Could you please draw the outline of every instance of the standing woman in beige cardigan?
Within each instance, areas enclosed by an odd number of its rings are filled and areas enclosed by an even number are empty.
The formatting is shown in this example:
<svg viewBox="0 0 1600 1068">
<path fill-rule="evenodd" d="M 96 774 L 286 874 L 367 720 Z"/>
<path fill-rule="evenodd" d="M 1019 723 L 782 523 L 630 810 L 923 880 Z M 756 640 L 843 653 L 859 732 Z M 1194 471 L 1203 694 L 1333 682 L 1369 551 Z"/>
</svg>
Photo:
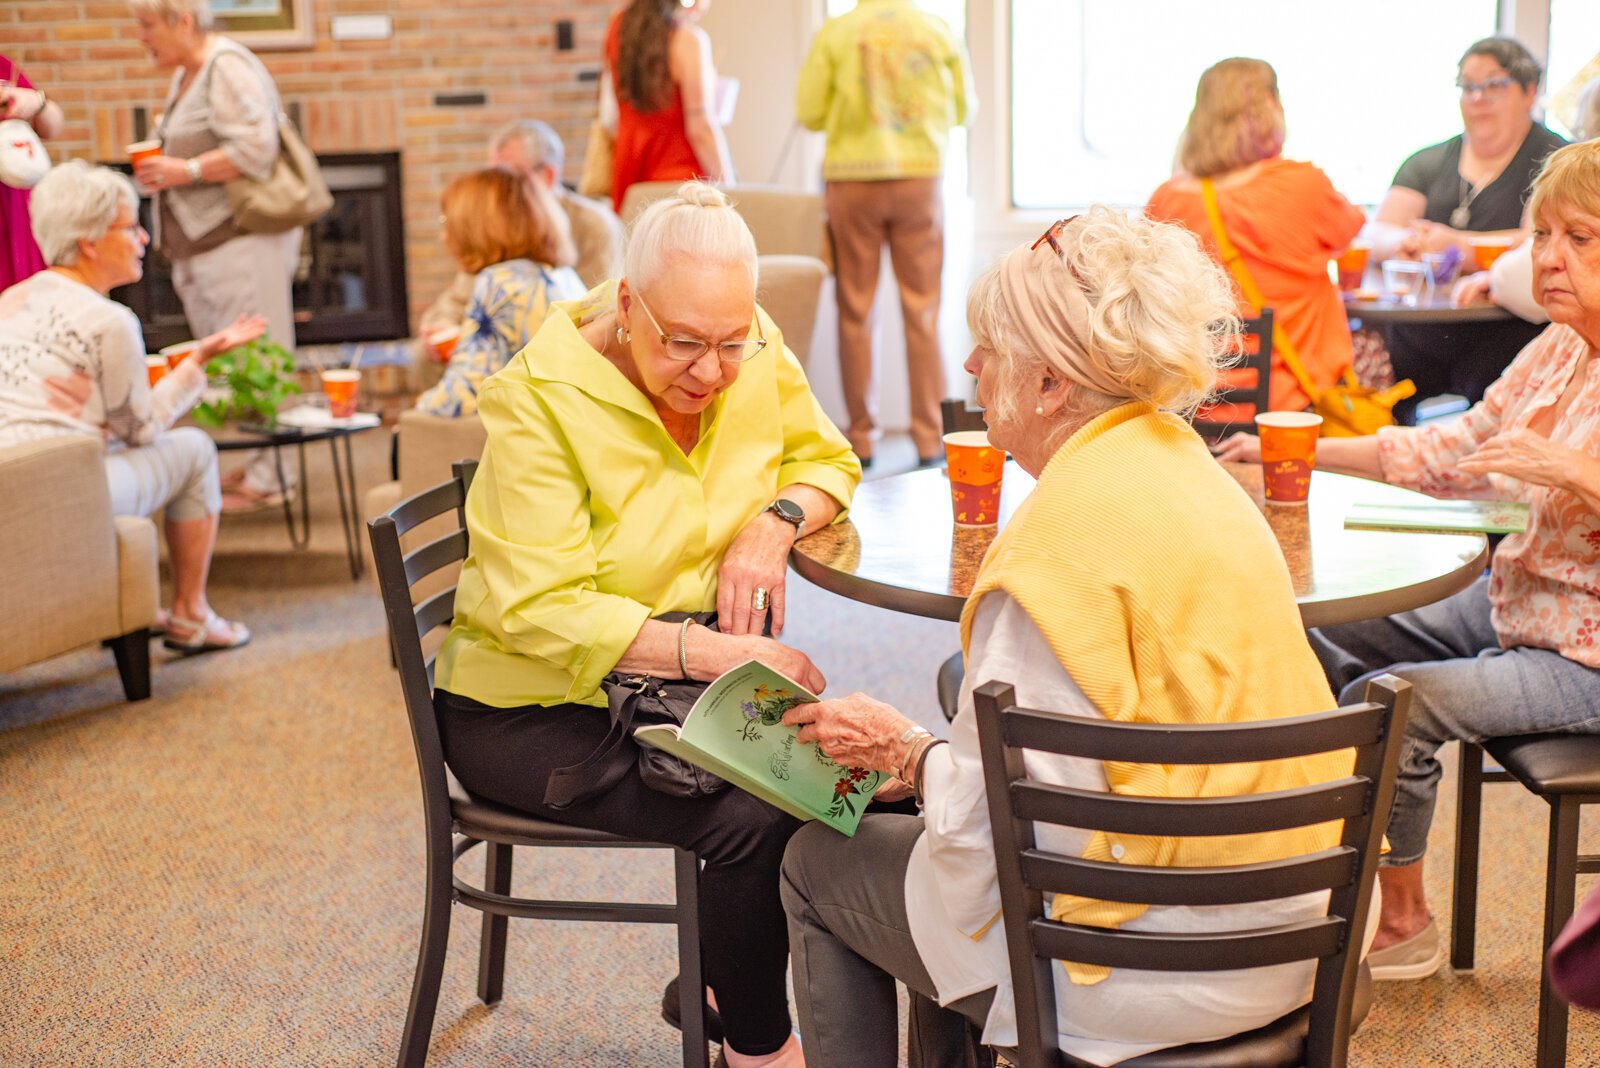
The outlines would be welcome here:
<svg viewBox="0 0 1600 1068">
<path fill-rule="evenodd" d="M 237 227 L 224 184 L 243 175 L 263 181 L 271 176 L 279 151 L 280 99 L 272 79 L 257 57 L 238 43 L 212 32 L 213 17 L 207 0 L 129 0 L 139 27 L 138 36 L 159 69 L 174 72 L 156 134 L 162 144 L 161 154 L 138 164 L 136 180 L 154 196 L 155 241 L 171 261 L 173 282 L 195 337 L 214 333 L 245 313 L 265 316 L 270 340 L 294 351 L 292 280 L 303 234 L 299 229 L 277 234 L 248 233 Z M 256 454 L 240 483 L 224 496 L 225 509 L 253 506 L 289 488 L 279 485 L 275 467 L 264 452 Z"/>
</svg>

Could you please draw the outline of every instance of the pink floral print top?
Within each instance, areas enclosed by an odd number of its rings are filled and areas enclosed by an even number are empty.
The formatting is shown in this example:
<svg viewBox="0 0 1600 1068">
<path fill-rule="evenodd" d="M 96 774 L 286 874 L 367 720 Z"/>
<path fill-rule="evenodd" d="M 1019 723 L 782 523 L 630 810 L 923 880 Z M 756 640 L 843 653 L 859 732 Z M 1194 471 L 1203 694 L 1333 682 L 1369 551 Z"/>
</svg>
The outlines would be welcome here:
<svg viewBox="0 0 1600 1068">
<path fill-rule="evenodd" d="M 1387 427 L 1379 431 L 1379 458 L 1386 481 L 1437 497 L 1527 501 L 1531 508 L 1527 531 L 1506 536 L 1493 556 L 1489 589 L 1494 625 L 1503 649 L 1524 646 L 1550 649 L 1585 666 L 1600 669 L 1600 517 L 1574 493 L 1499 475 L 1478 476 L 1457 470 L 1457 461 L 1475 451 L 1485 440 L 1503 431 L 1528 428 L 1537 413 L 1555 404 L 1571 381 L 1576 366 L 1589 345 L 1569 326 L 1553 324 L 1526 346 L 1475 407 L 1453 422 L 1419 428 Z M 1589 360 L 1583 382 L 1547 436 L 1552 442 L 1600 456 L 1600 360 Z"/>
</svg>

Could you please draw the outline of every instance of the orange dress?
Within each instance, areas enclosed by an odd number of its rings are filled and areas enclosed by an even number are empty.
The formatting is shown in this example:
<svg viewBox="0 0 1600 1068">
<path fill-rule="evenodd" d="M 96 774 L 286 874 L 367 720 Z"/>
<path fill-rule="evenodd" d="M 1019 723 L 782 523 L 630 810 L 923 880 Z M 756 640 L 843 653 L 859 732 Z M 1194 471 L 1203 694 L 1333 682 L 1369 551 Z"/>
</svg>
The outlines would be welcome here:
<svg viewBox="0 0 1600 1068">
<path fill-rule="evenodd" d="M 681 91 L 674 84 L 669 103 L 654 112 L 640 112 L 617 93 L 618 122 L 613 149 L 613 172 L 612 191 L 613 209 L 620 212 L 623 196 L 629 186 L 637 182 L 685 180 L 704 176 L 687 133 Z M 619 30 L 621 11 L 612 16 L 608 28 L 605 48 L 606 62 L 615 83 L 620 43 Z"/>
<path fill-rule="evenodd" d="M 1225 178 L 1216 185 L 1219 210 L 1228 236 L 1315 385 L 1330 386 L 1352 363 L 1352 341 L 1342 300 L 1328 273 L 1328 261 L 1349 245 L 1364 224 L 1364 214 L 1335 190 L 1326 175 L 1312 164 L 1278 158 L 1266 160 L 1243 182 L 1231 183 Z M 1182 176 L 1167 181 L 1152 195 L 1145 212 L 1152 219 L 1175 222 L 1194 232 L 1212 257 L 1220 259 L 1197 180 Z M 1274 352 L 1269 408 L 1276 410 L 1299 410 L 1311 402 Z M 1251 316 L 1257 311 L 1241 298 L 1240 315 Z"/>
</svg>

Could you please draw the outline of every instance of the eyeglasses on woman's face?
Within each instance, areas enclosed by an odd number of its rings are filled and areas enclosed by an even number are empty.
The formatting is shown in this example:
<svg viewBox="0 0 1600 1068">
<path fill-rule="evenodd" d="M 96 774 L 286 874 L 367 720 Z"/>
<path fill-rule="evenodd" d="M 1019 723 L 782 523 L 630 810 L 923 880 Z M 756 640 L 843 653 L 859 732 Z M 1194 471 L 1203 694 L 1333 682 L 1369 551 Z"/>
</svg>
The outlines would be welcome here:
<svg viewBox="0 0 1600 1068">
<path fill-rule="evenodd" d="M 1458 79 L 1456 85 L 1463 99 L 1479 96 L 1492 100 L 1500 99 L 1516 84 L 1515 80 L 1506 76 L 1498 76 L 1479 82 Z"/>
<path fill-rule="evenodd" d="M 691 363 L 700 359 L 710 350 L 716 349 L 720 360 L 725 363 L 742 363 L 752 358 L 765 348 L 768 343 L 757 317 L 758 339 L 731 340 L 719 343 L 713 343 L 696 337 L 668 335 L 638 293 L 634 292 L 633 296 L 645 313 L 658 334 L 662 348 L 668 358 L 678 362 Z"/>
</svg>

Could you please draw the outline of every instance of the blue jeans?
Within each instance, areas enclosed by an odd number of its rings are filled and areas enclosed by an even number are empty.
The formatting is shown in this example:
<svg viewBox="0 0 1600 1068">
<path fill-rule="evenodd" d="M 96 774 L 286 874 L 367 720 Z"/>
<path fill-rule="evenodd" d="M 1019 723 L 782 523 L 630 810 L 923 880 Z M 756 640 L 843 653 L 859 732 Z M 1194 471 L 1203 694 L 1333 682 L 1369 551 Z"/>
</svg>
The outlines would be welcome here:
<svg viewBox="0 0 1600 1068">
<path fill-rule="evenodd" d="M 1491 623 L 1487 576 L 1459 594 L 1414 611 L 1378 619 L 1312 630 L 1307 635 L 1342 705 L 1361 701 L 1367 680 L 1388 672 L 1413 684 L 1413 696 L 1400 758 L 1397 791 L 1387 830 L 1391 852 L 1379 860 L 1385 867 L 1417 863 L 1425 853 L 1441 772 L 1436 750 L 1448 739 L 1476 742 L 1489 738 L 1538 733 L 1600 733 L 1600 672 L 1547 649 L 1525 647 L 1502 649 Z"/>
</svg>

